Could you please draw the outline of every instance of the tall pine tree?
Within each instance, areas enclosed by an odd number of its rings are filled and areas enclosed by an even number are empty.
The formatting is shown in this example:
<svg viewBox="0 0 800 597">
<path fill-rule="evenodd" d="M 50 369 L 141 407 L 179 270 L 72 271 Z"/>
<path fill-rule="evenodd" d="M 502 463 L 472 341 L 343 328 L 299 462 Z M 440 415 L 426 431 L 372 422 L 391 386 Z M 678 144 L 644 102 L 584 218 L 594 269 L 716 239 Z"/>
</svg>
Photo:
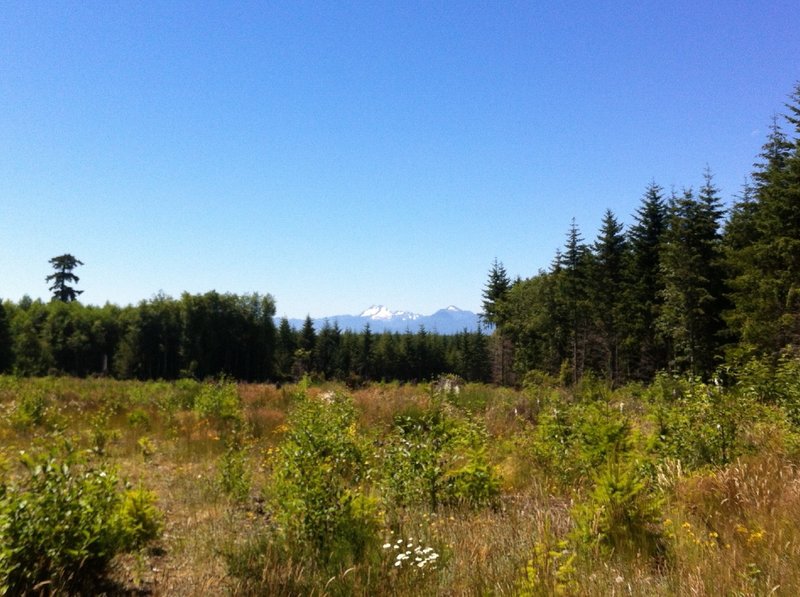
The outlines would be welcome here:
<svg viewBox="0 0 800 597">
<path fill-rule="evenodd" d="M 593 318 L 597 333 L 600 355 L 600 361 L 597 365 L 612 382 L 620 379 L 620 324 L 623 318 L 623 294 L 625 279 L 625 268 L 627 257 L 627 244 L 622 227 L 611 210 L 607 210 L 604 216 L 600 232 L 593 246 L 594 259 L 591 270 L 591 298 Z"/>
<path fill-rule="evenodd" d="M 733 307 L 727 321 L 739 335 L 745 346 L 760 353 L 776 354 L 785 347 L 800 342 L 800 82 L 790 97 L 789 112 L 784 118 L 794 129 L 795 139 L 789 139 L 774 120 L 761 156 L 763 161 L 757 165 L 753 177 L 755 181 L 755 205 L 750 205 L 748 217 L 752 242 L 734 247 L 730 254 L 729 264 L 735 275 L 731 283 Z"/>
<path fill-rule="evenodd" d="M 661 268 L 664 280 L 664 306 L 657 322 L 661 331 L 671 344 L 673 368 L 697 375 L 707 375 L 712 371 L 719 352 L 722 293 L 721 243 L 720 222 L 722 215 L 718 193 L 712 182 L 710 173 L 706 171 L 705 182 L 697 199 L 690 190 L 685 190 L 681 197 L 674 197 L 670 206 L 669 228 L 666 233 Z"/>
</svg>

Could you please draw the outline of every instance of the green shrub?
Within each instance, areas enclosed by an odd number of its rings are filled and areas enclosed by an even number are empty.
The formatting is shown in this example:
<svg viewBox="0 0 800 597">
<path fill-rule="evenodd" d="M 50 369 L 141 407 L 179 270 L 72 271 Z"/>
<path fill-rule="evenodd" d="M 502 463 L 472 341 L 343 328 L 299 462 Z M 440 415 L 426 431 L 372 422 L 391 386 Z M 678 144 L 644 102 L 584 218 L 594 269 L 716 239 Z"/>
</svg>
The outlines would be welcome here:
<svg viewBox="0 0 800 597">
<path fill-rule="evenodd" d="M 534 462 L 547 477 L 565 487 L 574 485 L 584 479 L 590 478 L 598 466 L 602 465 L 611 454 L 624 454 L 632 448 L 632 431 L 627 416 L 617 407 L 607 402 L 599 401 L 579 404 L 559 403 L 551 404 L 540 413 L 538 423 L 532 434 L 531 448 Z"/>
<path fill-rule="evenodd" d="M 318 399 L 300 395 L 288 417 L 288 432 L 279 448 L 274 479 L 275 507 L 278 519 L 289 542 L 295 544 L 298 558 L 304 553 L 325 567 L 336 569 L 343 565 L 360 561 L 377 543 L 378 520 L 376 502 L 367 496 L 362 485 L 367 473 L 365 452 L 356 430 L 356 415 L 351 397 L 331 392 Z"/>
<path fill-rule="evenodd" d="M 716 379 L 714 383 L 706 384 L 698 380 L 675 380 L 661 374 L 655 381 L 649 393 L 652 404 L 652 417 L 656 425 L 652 446 L 653 451 L 661 457 L 679 459 L 686 468 L 695 468 L 706 465 L 721 465 L 729 463 L 749 449 L 748 437 L 744 432 L 752 427 L 757 420 L 758 412 L 753 395 L 740 386 L 726 388 Z"/>
<path fill-rule="evenodd" d="M 226 379 L 222 379 L 215 382 L 204 384 L 194 400 L 194 408 L 199 415 L 209 418 L 214 418 L 225 423 L 239 423 L 243 418 L 241 402 L 236 384 Z"/>
<path fill-rule="evenodd" d="M 151 494 L 133 492 L 121 497 L 117 490 L 117 477 L 112 471 L 79 463 L 72 451 L 63 456 L 54 453 L 37 457 L 23 455 L 24 475 L 18 485 L 3 485 L 0 498 L 0 594 L 20 594 L 31 590 L 40 583 L 45 583 L 51 592 L 66 591 L 90 592 L 92 584 L 117 552 L 132 550 L 158 534 L 160 527 Z"/>
<path fill-rule="evenodd" d="M 218 477 L 220 487 L 224 493 L 239 501 L 243 501 L 248 497 L 250 490 L 251 476 L 247 466 L 246 452 L 240 440 L 236 438 L 229 442 L 224 453 L 220 459 Z"/>
<path fill-rule="evenodd" d="M 574 534 L 576 544 L 582 548 L 608 555 L 613 554 L 630 557 L 653 557 L 663 553 L 663 538 L 660 531 L 661 510 L 659 501 L 649 492 L 646 480 L 641 477 L 633 463 L 621 463 L 615 458 L 611 458 L 596 477 L 595 486 L 587 502 L 577 506 L 574 512 L 576 523 Z"/>
<path fill-rule="evenodd" d="M 150 429 L 150 420 L 146 412 L 140 408 L 134 408 L 128 415 L 127 422 L 130 427 L 138 428 L 146 430 Z"/>
<path fill-rule="evenodd" d="M 100 455 L 104 455 L 109 444 L 119 437 L 119 431 L 111 429 L 110 423 L 110 408 L 103 407 L 90 418 L 90 435 L 91 449 L 96 453 Z"/>
<path fill-rule="evenodd" d="M 427 410 L 413 408 L 395 417 L 393 433 L 386 439 L 382 456 L 383 488 L 390 504 L 401 506 L 424 503 L 432 511 L 442 504 L 480 506 L 494 504 L 499 494 L 499 482 L 486 457 L 486 433 L 484 428 L 474 421 L 461 419 L 447 414 L 447 410 L 442 404 L 435 404 Z"/>
<path fill-rule="evenodd" d="M 526 564 L 522 578 L 518 584 L 517 593 L 521 597 L 548 597 L 554 595 L 578 595 L 578 586 L 575 565 L 576 553 L 567 540 L 558 540 L 547 527 L 544 533 L 534 545 L 534 552 L 531 558 Z"/>
<path fill-rule="evenodd" d="M 46 392 L 43 388 L 28 384 L 29 385 L 20 386 L 18 390 L 16 406 L 11 416 L 12 424 L 19 428 L 26 428 L 41 425 L 45 422 L 45 415 L 50 402 Z"/>
<path fill-rule="evenodd" d="M 163 516 L 156 506 L 157 497 L 153 492 L 140 488 L 127 490 L 123 495 L 119 509 L 118 518 L 121 537 L 121 545 L 126 550 L 138 548 L 159 537 L 163 529 Z"/>
</svg>

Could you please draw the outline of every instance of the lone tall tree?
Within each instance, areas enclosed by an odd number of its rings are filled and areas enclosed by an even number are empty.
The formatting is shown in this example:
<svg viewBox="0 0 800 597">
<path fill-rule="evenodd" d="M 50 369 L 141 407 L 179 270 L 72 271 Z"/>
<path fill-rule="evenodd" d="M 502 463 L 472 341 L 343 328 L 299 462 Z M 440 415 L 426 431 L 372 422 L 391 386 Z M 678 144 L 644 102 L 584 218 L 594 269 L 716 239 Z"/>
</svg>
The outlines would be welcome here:
<svg viewBox="0 0 800 597">
<path fill-rule="evenodd" d="M 507 273 L 502 263 L 495 258 L 489 274 L 489 279 L 486 286 L 483 291 L 483 311 L 482 318 L 485 322 L 499 327 L 502 323 L 502 317 L 500 311 L 500 305 L 507 294 L 512 285 Z"/>
<path fill-rule="evenodd" d="M 64 302 L 71 302 L 76 300 L 78 295 L 84 291 L 75 290 L 70 284 L 79 282 L 79 277 L 72 273 L 75 268 L 83 263 L 70 254 L 65 254 L 48 260 L 56 271 L 52 274 L 46 277 L 46 281 L 53 283 L 49 290 L 53 292 L 53 300 L 58 300 Z"/>
</svg>

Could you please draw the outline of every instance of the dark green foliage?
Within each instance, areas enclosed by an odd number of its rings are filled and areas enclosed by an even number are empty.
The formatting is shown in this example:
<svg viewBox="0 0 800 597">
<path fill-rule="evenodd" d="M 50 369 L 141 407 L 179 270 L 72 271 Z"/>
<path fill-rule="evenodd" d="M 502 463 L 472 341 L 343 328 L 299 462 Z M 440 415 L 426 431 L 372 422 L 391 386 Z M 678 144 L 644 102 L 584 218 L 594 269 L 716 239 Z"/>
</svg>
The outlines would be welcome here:
<svg viewBox="0 0 800 597">
<path fill-rule="evenodd" d="M 664 282 L 664 303 L 657 325 L 672 347 L 672 367 L 696 375 L 707 375 L 715 366 L 715 357 L 719 355 L 719 333 L 722 327 L 721 316 L 724 292 L 721 237 L 719 229 L 721 216 L 720 200 L 711 180 L 711 174 L 706 171 L 705 183 L 696 199 L 690 189 L 685 191 L 682 196 L 673 198 L 670 207 L 669 227 L 666 233 L 661 265 Z"/>
<path fill-rule="evenodd" d="M 257 294 L 247 295 L 219 294 L 213 291 L 202 295 L 184 294 L 181 299 L 181 332 L 180 355 L 184 368 L 200 379 L 221 375 L 229 375 L 237 379 L 262 380 L 270 378 L 274 370 L 275 327 L 273 320 L 275 306 L 272 297 Z"/>
<path fill-rule="evenodd" d="M 292 375 L 292 370 L 296 351 L 299 345 L 298 334 L 291 327 L 287 318 L 283 316 L 279 323 L 277 335 L 277 340 L 275 352 L 276 370 L 277 376 L 282 379 L 290 379 Z"/>
<path fill-rule="evenodd" d="M 774 122 L 762 155 L 763 160 L 753 174 L 755 185 L 752 199 L 737 209 L 734 231 L 741 233 L 729 252 L 729 266 L 733 274 L 731 283 L 734 308 L 728 313 L 728 322 L 744 344 L 761 353 L 776 355 L 786 346 L 797 342 L 800 338 L 800 129 L 797 116 L 800 105 L 800 83 L 791 95 L 790 112 L 786 119 L 795 129 L 795 138 L 791 139 L 782 131 L 778 123 Z M 746 233 L 746 239 L 741 238 L 743 229 Z"/>
<path fill-rule="evenodd" d="M 274 303 L 268 295 L 223 295 L 213 292 L 202 295 L 183 295 L 179 301 L 163 295 L 122 309 L 113 305 L 99 307 L 70 303 L 23 300 L 18 306 L 6 301 L 3 307 L 8 316 L 8 343 L 11 371 L 21 375 L 67 374 L 77 376 L 114 373 L 117 377 L 144 379 L 210 378 L 225 376 L 245 381 L 300 379 L 305 373 L 359 384 L 362 380 L 393 379 L 404 381 L 428 381 L 445 372 L 452 372 L 469 381 L 488 381 L 490 374 L 489 343 L 482 331 L 443 336 L 421 329 L 414 333 L 386 333 L 376 336 L 367 328 L 360 333 L 340 330 L 337 325 L 327 325 L 317 334 L 309 317 L 300 333 L 292 330 L 285 318 L 276 333 L 273 321 Z"/>
<path fill-rule="evenodd" d="M 10 371 L 13 364 L 14 357 L 13 353 L 11 329 L 9 318 L 5 306 L 0 299 L 0 374 Z"/>
<path fill-rule="evenodd" d="M 625 316 L 622 327 L 625 338 L 625 348 L 631 377 L 635 379 L 650 379 L 666 362 L 666 345 L 656 333 L 655 324 L 661 312 L 664 286 L 661 270 L 661 256 L 668 215 L 661 187 L 652 182 L 647 188 L 637 211 L 634 215 L 635 223 L 628 232 L 630 250 L 629 271 L 624 289 L 625 299 Z"/>
<path fill-rule="evenodd" d="M 586 371 L 593 371 L 618 384 L 631 380 L 650 380 L 659 370 L 670 370 L 708 379 L 726 355 L 735 360 L 766 354 L 775 359 L 786 347 L 800 343 L 800 83 L 792 94 L 785 119 L 795 132 L 790 136 L 774 121 L 760 161 L 723 227 L 723 201 L 708 168 L 697 194 L 688 188 L 665 204 L 662 188 L 652 182 L 647 188 L 626 238 L 612 212 L 606 212 L 596 241 L 590 249 L 584 243 L 573 219 L 564 249 L 558 251 L 550 271 L 513 283 L 492 306 L 493 313 L 502 314 L 501 332 L 512 345 L 509 351 L 518 375 L 537 368 L 576 384 Z"/>
<path fill-rule="evenodd" d="M 71 302 L 76 300 L 78 295 L 82 294 L 83 291 L 75 290 L 70 284 L 78 283 L 79 277 L 72 273 L 75 268 L 83 263 L 70 254 L 65 254 L 50 259 L 49 262 L 56 271 L 46 277 L 46 282 L 52 282 L 53 284 L 49 289 L 53 294 L 53 300 L 57 300 L 63 302 Z"/>
<path fill-rule="evenodd" d="M 621 377 L 621 334 L 625 317 L 625 305 L 623 298 L 628 253 L 628 249 L 622 226 L 611 211 L 607 210 L 604 216 L 601 229 L 593 248 L 595 257 L 591 273 L 591 302 L 593 310 L 593 324 L 598 338 L 596 355 L 591 362 L 592 368 L 603 373 L 607 379 L 614 381 Z"/>
<path fill-rule="evenodd" d="M 240 296 L 210 292 L 203 295 L 184 294 L 179 302 L 162 295 L 129 311 L 122 342 L 115 364 L 118 374 L 142 379 L 163 378 L 173 379 L 181 375 L 193 376 L 201 379 L 224 374 L 247 380 L 264 380 L 272 374 L 274 365 L 275 330 L 273 321 L 274 305 L 271 297 L 256 294 Z"/>
<path fill-rule="evenodd" d="M 489 273 L 489 278 L 482 294 L 483 298 L 483 312 L 482 317 L 484 321 L 491 325 L 501 326 L 503 322 L 503 316 L 501 310 L 501 306 L 511 285 L 510 279 L 502 263 L 495 259 Z"/>
</svg>

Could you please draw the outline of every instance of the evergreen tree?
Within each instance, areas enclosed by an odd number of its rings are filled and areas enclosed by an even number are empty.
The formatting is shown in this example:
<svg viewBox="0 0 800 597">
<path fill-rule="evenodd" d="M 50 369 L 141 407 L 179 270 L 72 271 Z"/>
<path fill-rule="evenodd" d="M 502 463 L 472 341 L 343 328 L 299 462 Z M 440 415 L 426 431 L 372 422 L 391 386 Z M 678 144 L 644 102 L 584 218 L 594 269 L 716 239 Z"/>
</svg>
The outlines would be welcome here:
<svg viewBox="0 0 800 597">
<path fill-rule="evenodd" d="M 316 333 L 313 321 L 309 315 L 307 315 L 300 333 L 300 339 L 299 343 L 301 349 L 309 351 L 313 350 L 316 343 Z"/>
<path fill-rule="evenodd" d="M 625 270 L 627 255 L 627 245 L 622 226 L 611 211 L 607 210 L 604 216 L 601 229 L 593 248 L 594 257 L 592 271 L 592 294 L 591 299 L 595 322 L 598 329 L 602 361 L 599 365 L 609 380 L 614 381 L 620 378 L 620 323 L 623 318 L 623 297 Z"/>
<path fill-rule="evenodd" d="M 53 300 L 65 302 L 75 301 L 82 292 L 74 289 L 70 284 L 77 283 L 80 279 L 72 272 L 75 268 L 83 263 L 70 254 L 65 254 L 50 259 L 49 262 L 56 271 L 52 274 L 46 277 L 46 282 L 53 282 L 52 286 L 48 289 L 53 293 Z"/>
<path fill-rule="evenodd" d="M 489 278 L 483 292 L 483 311 L 482 318 L 485 322 L 498 327 L 502 325 L 501 304 L 511 286 L 511 281 L 502 263 L 495 258 L 489 273 Z"/>
<path fill-rule="evenodd" d="M 572 382 L 577 383 L 583 373 L 589 338 L 590 289 L 591 254 L 584 242 L 574 218 L 573 217 L 557 276 L 559 284 L 557 302 L 560 313 L 559 318 L 567 331 L 570 350 L 569 358 L 572 374 Z"/>
<path fill-rule="evenodd" d="M 375 349 L 375 341 L 369 323 L 367 322 L 361 335 L 361 339 L 357 359 L 357 374 L 367 380 L 372 379 L 375 373 L 374 353 Z"/>
<path fill-rule="evenodd" d="M 0 374 L 10 371 L 13 364 L 12 337 L 10 324 L 6 309 L 2 301 L 0 301 Z"/>
<path fill-rule="evenodd" d="M 794 128 L 795 139 L 790 140 L 774 120 L 762 155 L 763 161 L 757 165 L 753 177 L 755 181 L 755 205 L 749 207 L 749 231 L 753 238 L 751 243 L 733 247 L 728 263 L 735 276 L 731 282 L 733 307 L 728 316 L 728 322 L 739 335 L 744 344 L 760 352 L 776 354 L 785 347 L 800 342 L 800 82 L 790 97 L 789 113 L 785 118 Z"/>
<path fill-rule="evenodd" d="M 723 237 L 725 248 L 728 252 L 729 258 L 735 252 L 746 248 L 757 240 L 758 233 L 756 225 L 756 215 L 758 206 L 755 188 L 747 178 L 743 185 L 740 195 L 736 196 L 724 229 Z M 726 262 L 729 267 L 733 264 L 730 258 Z"/>
<path fill-rule="evenodd" d="M 290 323 L 286 317 L 282 317 L 279 323 L 278 330 L 276 352 L 276 364 L 279 375 L 283 378 L 290 376 L 292 367 L 294 362 L 295 353 L 299 345 L 297 334 L 291 327 Z"/>
<path fill-rule="evenodd" d="M 341 374 L 339 365 L 341 332 L 336 321 L 332 327 L 326 319 L 324 325 L 317 336 L 314 354 L 314 360 L 315 370 L 327 379 L 333 379 Z"/>
<path fill-rule="evenodd" d="M 625 342 L 631 365 L 632 374 L 639 379 L 650 379 L 656 371 L 666 365 L 666 346 L 655 331 L 655 324 L 662 310 L 664 288 L 661 267 L 662 244 L 667 226 L 667 209 L 661 188 L 653 181 L 647 188 L 635 215 L 635 222 L 628 232 L 631 254 L 626 297 Z"/>
<path fill-rule="evenodd" d="M 707 375 L 712 371 L 720 342 L 718 335 L 720 329 L 722 289 L 721 248 L 719 227 L 722 214 L 718 194 L 707 171 L 699 198 L 695 198 L 691 190 L 685 190 L 682 197 L 674 197 L 670 206 L 669 227 L 665 236 L 665 244 L 662 256 L 662 273 L 664 277 L 664 305 L 658 321 L 659 328 L 672 344 L 672 367 L 699 375 Z"/>
</svg>

